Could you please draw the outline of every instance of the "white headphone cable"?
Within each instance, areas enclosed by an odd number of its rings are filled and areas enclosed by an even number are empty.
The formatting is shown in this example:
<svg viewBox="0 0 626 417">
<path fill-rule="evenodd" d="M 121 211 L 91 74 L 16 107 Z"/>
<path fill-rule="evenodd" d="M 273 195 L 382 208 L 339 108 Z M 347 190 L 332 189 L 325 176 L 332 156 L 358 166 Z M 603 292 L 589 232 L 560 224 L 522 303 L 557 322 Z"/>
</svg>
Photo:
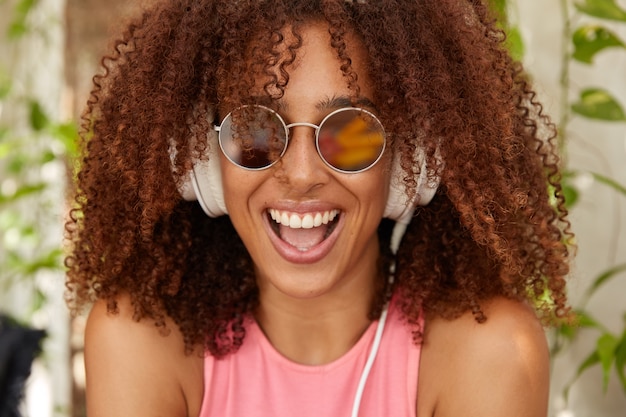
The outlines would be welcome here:
<svg viewBox="0 0 626 417">
<path fill-rule="evenodd" d="M 364 389 L 370 372 L 379 349 L 386 321 L 388 308 L 385 306 L 382 312 L 378 323 L 374 340 L 366 363 L 362 372 L 356 393 L 353 405 L 351 417 L 358 417 L 361 402 Z"/>
</svg>

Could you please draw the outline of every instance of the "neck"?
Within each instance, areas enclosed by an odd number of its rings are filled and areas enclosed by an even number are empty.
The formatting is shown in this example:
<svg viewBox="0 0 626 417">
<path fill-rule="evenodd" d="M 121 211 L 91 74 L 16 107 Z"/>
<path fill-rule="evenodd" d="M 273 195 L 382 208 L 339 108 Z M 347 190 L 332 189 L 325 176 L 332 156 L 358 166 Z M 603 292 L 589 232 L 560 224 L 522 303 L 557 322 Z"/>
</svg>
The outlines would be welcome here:
<svg viewBox="0 0 626 417">
<path fill-rule="evenodd" d="M 368 317 L 374 294 L 373 278 L 372 285 L 348 289 L 342 292 L 309 299 L 294 299 L 269 288 L 261 292 L 261 303 L 255 315 L 259 325 L 273 346 L 285 357 L 295 362 L 310 365 L 320 365 L 334 361 L 346 353 L 359 339 L 371 322 Z"/>
</svg>

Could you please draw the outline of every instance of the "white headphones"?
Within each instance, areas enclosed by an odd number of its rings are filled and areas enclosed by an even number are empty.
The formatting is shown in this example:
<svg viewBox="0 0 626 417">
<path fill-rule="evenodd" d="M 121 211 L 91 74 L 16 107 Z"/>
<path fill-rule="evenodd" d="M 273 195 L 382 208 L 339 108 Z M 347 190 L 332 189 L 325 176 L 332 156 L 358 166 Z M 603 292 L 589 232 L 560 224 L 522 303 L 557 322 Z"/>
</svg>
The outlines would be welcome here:
<svg viewBox="0 0 626 417">
<path fill-rule="evenodd" d="M 218 133 L 212 129 L 207 134 L 208 143 L 207 154 L 208 158 L 194 161 L 193 169 L 187 173 L 179 189 L 180 193 L 185 200 L 190 201 L 197 200 L 204 211 L 210 217 L 217 217 L 228 214 L 225 204 L 221 177 L 220 164 Z M 415 207 L 427 205 L 432 199 L 438 187 L 440 180 L 438 176 L 429 181 L 424 151 L 418 148 L 415 155 L 415 165 L 421 166 L 415 194 L 413 198 L 409 199 L 403 179 L 405 174 L 395 154 L 393 159 L 389 194 L 384 213 L 384 217 L 392 219 L 403 225 L 407 225 L 411 220 Z M 210 121 L 212 116 L 208 115 Z"/>
</svg>

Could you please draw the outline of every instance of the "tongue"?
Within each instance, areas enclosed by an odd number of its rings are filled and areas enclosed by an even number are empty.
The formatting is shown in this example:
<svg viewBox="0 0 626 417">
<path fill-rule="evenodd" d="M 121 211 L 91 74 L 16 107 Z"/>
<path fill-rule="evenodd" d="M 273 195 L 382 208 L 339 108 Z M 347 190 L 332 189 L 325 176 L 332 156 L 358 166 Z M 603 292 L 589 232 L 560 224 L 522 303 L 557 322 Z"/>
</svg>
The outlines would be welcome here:
<svg viewBox="0 0 626 417">
<path fill-rule="evenodd" d="M 328 226 L 326 225 L 309 229 L 299 228 L 301 229 L 294 229 L 281 225 L 280 224 L 279 231 L 281 239 L 300 250 L 307 250 L 321 243 L 324 239 Z"/>
</svg>

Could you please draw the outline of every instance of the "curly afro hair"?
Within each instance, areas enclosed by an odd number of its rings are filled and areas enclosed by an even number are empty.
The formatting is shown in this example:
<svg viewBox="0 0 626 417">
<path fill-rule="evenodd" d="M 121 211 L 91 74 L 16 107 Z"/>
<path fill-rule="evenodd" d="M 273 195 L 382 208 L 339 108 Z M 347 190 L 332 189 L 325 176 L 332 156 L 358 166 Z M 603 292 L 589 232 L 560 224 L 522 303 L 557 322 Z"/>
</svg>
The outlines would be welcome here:
<svg viewBox="0 0 626 417">
<path fill-rule="evenodd" d="M 74 207 L 66 227 L 70 252 L 66 258 L 68 303 L 75 313 L 96 299 L 108 300 L 109 311 L 116 311 L 116 295 L 130 294 L 136 319 L 149 318 L 162 328 L 168 315 L 180 326 L 188 350 L 199 344 L 218 357 L 237 350 L 245 337 L 244 319 L 259 303 L 252 262 L 228 217 L 208 218 L 195 203 L 183 201 L 177 189 L 194 158 L 201 158 L 206 148 L 206 133 L 213 121 L 202 117 L 222 103 L 244 103 L 257 74 L 276 74 L 269 69 L 280 59 L 280 77 L 274 76 L 266 91 L 283 91 L 301 42 L 301 27 L 311 22 L 326 22 L 348 86 L 357 96 L 359 87 L 345 41 L 347 34 L 357 35 L 368 55 L 368 69 L 381 119 L 392 139 L 393 151 L 399 154 L 409 192 L 415 192 L 417 174 L 411 157 L 420 146 L 433 168 L 437 150 L 445 166 L 428 170 L 429 177 L 440 176 L 442 182 L 431 204 L 417 210 L 395 255 L 388 249 L 393 222 L 384 219 L 379 227 L 381 277 L 395 261 L 396 278 L 393 286 L 408 322 L 417 322 L 421 314 L 453 318 L 469 310 L 479 322 L 485 320 L 480 303 L 497 295 L 531 302 L 541 317 L 553 319 L 569 315 L 564 287 L 569 258 L 567 242 L 571 235 L 561 188 L 554 126 L 543 110 L 520 65 L 511 60 L 504 46 L 505 37 L 482 0 L 172 0 L 157 2 L 128 26 L 101 62 L 104 72 L 97 76 L 81 124 L 83 157 L 78 174 Z M 370 316 L 377 317 L 390 290 L 382 280 Z"/>
</svg>

